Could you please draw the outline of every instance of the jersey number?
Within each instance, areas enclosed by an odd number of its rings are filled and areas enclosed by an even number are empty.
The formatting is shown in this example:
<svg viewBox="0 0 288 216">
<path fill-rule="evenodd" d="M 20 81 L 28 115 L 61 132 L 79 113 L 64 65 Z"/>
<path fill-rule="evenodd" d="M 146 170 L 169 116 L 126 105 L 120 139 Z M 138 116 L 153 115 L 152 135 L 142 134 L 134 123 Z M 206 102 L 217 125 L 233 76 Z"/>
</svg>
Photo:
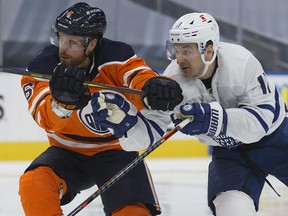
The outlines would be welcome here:
<svg viewBox="0 0 288 216">
<path fill-rule="evenodd" d="M 27 101 L 30 99 L 33 93 L 33 83 L 28 83 L 23 86 L 23 91 Z"/>
</svg>

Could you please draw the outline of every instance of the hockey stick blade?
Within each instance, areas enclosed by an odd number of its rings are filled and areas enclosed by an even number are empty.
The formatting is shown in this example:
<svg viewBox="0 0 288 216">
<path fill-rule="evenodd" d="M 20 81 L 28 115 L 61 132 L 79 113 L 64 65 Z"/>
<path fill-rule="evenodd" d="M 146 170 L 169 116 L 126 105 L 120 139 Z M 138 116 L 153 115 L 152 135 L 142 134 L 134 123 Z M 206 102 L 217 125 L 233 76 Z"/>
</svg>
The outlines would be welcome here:
<svg viewBox="0 0 288 216">
<path fill-rule="evenodd" d="M 100 83 L 85 82 L 84 85 L 88 86 L 89 87 L 100 88 L 109 90 L 113 90 L 119 92 L 123 92 L 132 94 L 136 94 L 142 96 L 144 96 L 145 93 L 143 91 L 139 90 L 122 87 L 109 85 Z M 15 69 L 11 68 L 0 67 L 0 71 L 6 73 L 15 74 L 25 76 L 30 76 L 30 77 L 43 79 L 50 80 L 52 76 L 45 74 L 31 72 L 24 70 Z"/>
<path fill-rule="evenodd" d="M 148 148 L 140 155 L 136 158 L 124 168 L 120 171 L 114 176 L 110 179 L 96 191 L 90 196 L 71 212 L 66 216 L 73 216 L 80 212 L 83 209 L 91 202 L 97 197 L 100 195 L 113 185 L 119 180 L 126 174 L 130 171 L 137 165 L 148 155 L 161 145 L 163 143 L 166 141 L 173 135 L 186 125 L 193 119 L 190 118 L 186 118 L 171 130 L 166 133 L 156 142 Z"/>
</svg>

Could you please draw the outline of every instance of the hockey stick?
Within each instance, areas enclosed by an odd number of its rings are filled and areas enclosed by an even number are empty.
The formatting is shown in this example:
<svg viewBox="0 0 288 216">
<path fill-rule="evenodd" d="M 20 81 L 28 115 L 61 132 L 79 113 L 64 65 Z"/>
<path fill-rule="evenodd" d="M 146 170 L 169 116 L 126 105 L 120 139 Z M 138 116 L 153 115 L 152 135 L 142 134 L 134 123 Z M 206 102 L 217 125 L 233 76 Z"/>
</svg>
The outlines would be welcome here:
<svg viewBox="0 0 288 216">
<path fill-rule="evenodd" d="M 89 87 L 100 88 L 104 89 L 111 90 L 133 94 L 137 94 L 141 96 L 144 96 L 145 93 L 143 91 L 139 90 L 122 87 L 115 86 L 99 83 L 86 82 L 83 84 Z M 0 71 L 3 72 L 7 73 L 20 75 L 43 79 L 50 80 L 51 78 L 51 76 L 50 75 L 37 73 L 31 72 L 24 70 L 14 69 L 10 68 L 0 67 Z"/>
<path fill-rule="evenodd" d="M 171 130 L 162 136 L 159 140 L 149 147 L 149 148 L 136 158 L 124 168 L 120 171 L 114 176 L 110 179 L 96 191 L 84 201 L 70 213 L 66 216 L 74 216 L 84 208 L 97 197 L 113 185 L 119 180 L 127 173 L 130 171 L 137 165 L 148 155 L 161 145 L 163 143 L 169 139 L 169 138 L 186 125 L 191 121 L 191 118 L 186 118 L 188 119 L 185 119 Z"/>
</svg>

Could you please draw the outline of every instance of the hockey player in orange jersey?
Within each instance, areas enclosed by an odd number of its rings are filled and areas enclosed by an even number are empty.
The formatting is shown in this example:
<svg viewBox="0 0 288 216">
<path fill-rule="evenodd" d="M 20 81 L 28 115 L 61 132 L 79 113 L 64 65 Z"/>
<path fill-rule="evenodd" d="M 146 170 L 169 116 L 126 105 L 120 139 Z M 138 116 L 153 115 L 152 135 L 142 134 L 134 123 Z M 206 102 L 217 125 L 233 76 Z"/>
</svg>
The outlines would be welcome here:
<svg viewBox="0 0 288 216">
<path fill-rule="evenodd" d="M 146 148 L 162 136 L 168 124 L 161 115 L 162 111 L 171 110 L 182 101 L 182 90 L 176 82 L 168 78 L 159 75 L 146 65 L 143 59 L 137 57 L 132 48 L 125 43 L 113 41 L 103 37 L 106 27 L 106 20 L 104 12 L 100 8 L 92 7 L 85 3 L 77 3 L 60 14 L 51 30 L 51 45 L 45 48 L 28 66 L 28 70 L 53 75 L 50 81 L 24 76 L 21 82 L 25 96 L 28 102 L 28 110 L 37 124 L 46 131 L 50 147 L 34 160 L 20 177 L 19 192 L 25 215 L 30 216 L 57 216 L 64 215 L 60 206 L 70 202 L 81 191 L 96 185 L 100 187 L 129 163 L 138 156 L 137 151 Z M 142 162 L 101 195 L 104 208 L 105 215 L 122 216 L 138 216 L 159 215 L 161 211 L 146 163 Z M 139 95 L 127 94 L 87 87 L 82 83 L 86 81 L 143 90 L 146 94 L 141 99 Z"/>
</svg>

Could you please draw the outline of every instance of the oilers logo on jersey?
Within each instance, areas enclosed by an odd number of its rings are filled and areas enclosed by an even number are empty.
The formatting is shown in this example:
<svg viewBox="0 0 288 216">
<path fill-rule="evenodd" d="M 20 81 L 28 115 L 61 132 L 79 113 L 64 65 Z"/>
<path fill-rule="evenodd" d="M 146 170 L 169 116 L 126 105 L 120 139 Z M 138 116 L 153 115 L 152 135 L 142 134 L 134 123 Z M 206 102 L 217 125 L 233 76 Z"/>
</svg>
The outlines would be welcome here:
<svg viewBox="0 0 288 216">
<path fill-rule="evenodd" d="M 105 134 L 110 133 L 108 129 L 104 128 L 101 127 L 96 124 L 93 118 L 92 113 L 91 101 L 90 101 L 87 106 L 80 110 L 79 109 L 78 115 L 79 119 L 84 126 L 92 132 L 98 134 Z"/>
</svg>

